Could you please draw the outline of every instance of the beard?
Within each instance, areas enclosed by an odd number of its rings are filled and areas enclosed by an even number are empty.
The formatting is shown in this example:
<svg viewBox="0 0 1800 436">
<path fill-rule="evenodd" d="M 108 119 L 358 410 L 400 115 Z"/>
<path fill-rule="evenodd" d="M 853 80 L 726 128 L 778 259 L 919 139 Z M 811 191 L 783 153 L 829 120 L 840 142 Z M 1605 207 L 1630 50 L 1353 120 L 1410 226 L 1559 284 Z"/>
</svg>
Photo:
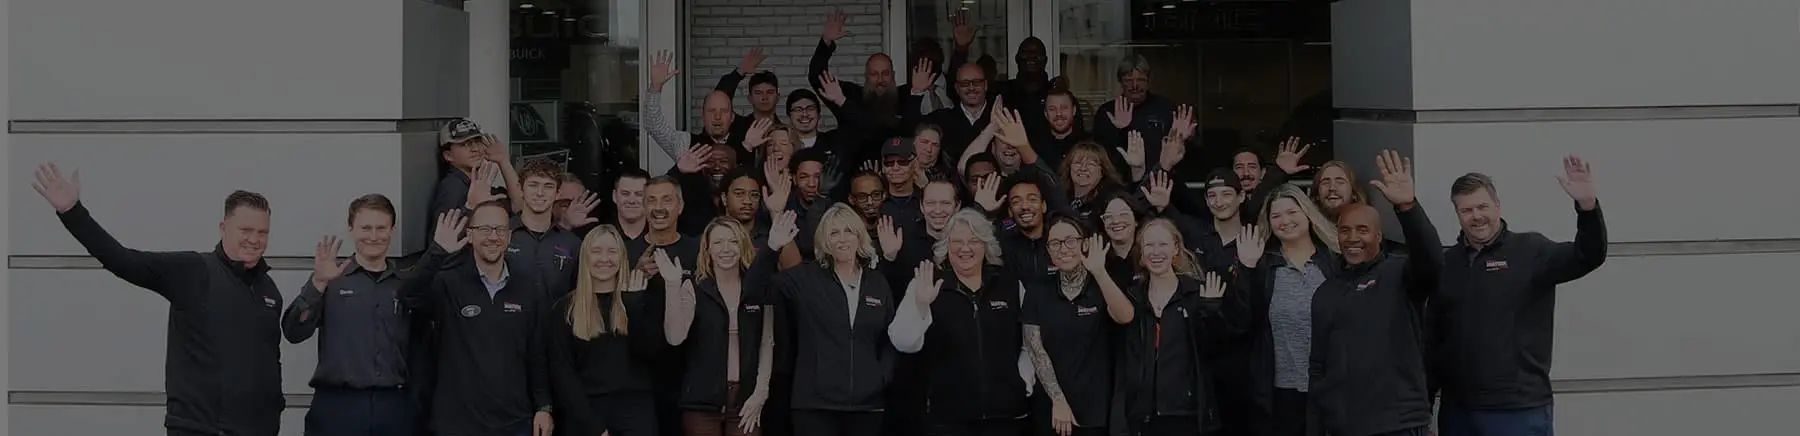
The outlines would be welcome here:
<svg viewBox="0 0 1800 436">
<path fill-rule="evenodd" d="M 891 87 L 884 92 L 875 90 L 871 88 L 865 88 L 863 97 L 867 108 L 876 127 L 880 129 L 891 129 L 899 126 L 899 96 L 896 90 Z"/>
</svg>

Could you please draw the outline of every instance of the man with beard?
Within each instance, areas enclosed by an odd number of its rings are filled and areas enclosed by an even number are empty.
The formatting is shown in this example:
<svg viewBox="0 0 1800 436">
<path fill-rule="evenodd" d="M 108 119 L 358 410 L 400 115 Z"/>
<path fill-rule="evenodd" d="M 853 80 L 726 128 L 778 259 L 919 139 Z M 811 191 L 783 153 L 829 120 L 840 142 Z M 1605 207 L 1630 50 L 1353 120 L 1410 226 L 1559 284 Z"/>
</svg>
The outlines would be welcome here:
<svg viewBox="0 0 1800 436">
<path fill-rule="evenodd" d="M 579 228 L 599 221 L 586 215 L 598 204 L 598 197 L 590 193 L 572 202 L 562 216 L 553 215 L 555 197 L 561 186 L 561 169 L 552 161 L 542 158 L 534 158 L 524 163 L 521 173 L 520 209 L 513 219 L 508 256 L 516 270 L 537 275 L 534 282 L 543 287 L 546 301 L 555 301 L 574 288 L 576 275 L 579 268 L 581 238 L 568 229 Z"/>
<path fill-rule="evenodd" d="M 881 177 L 876 172 L 857 172 L 851 179 L 850 187 L 849 202 L 870 230 L 874 230 L 885 208 L 888 192 Z"/>
<path fill-rule="evenodd" d="M 1553 434 L 1553 396 L 1549 378 L 1553 350 L 1556 286 L 1584 277 L 1601 266 L 1607 258 L 1606 228 L 1592 180 L 1590 165 L 1572 154 L 1563 159 L 1564 174 L 1557 178 L 1576 208 L 1576 234 L 1573 242 L 1556 243 L 1538 233 L 1515 232 L 1507 227 L 1492 179 L 1476 172 L 1460 177 L 1452 184 L 1452 200 L 1463 232 L 1454 246 L 1446 251 L 1442 277 L 1428 307 L 1437 338 L 1430 353 L 1443 399 L 1438 425 L 1443 436 Z M 1499 360 L 1495 356 L 1517 356 Z"/>
<path fill-rule="evenodd" d="M 436 321 L 440 331 L 436 390 L 430 402 L 434 430 L 442 436 L 468 436 L 548 434 L 553 427 L 545 353 L 537 327 L 547 303 L 533 274 L 514 274 L 505 255 L 510 242 L 509 206 L 501 201 L 489 201 L 476 206 L 467 228 L 472 253 L 450 254 L 465 259 L 436 274 L 428 290 L 410 298 L 420 312 Z M 460 251 L 462 247 L 443 247 Z"/>
<path fill-rule="evenodd" d="M 936 125 L 942 132 L 943 151 L 959 157 L 991 122 L 990 101 L 987 95 L 988 79 L 985 72 L 976 64 L 964 64 L 956 69 L 954 86 L 958 104 L 954 107 L 941 109 L 924 115 L 903 114 L 903 130 L 912 130 L 922 123 Z M 923 98 L 929 90 L 921 84 L 929 84 L 935 74 L 930 64 L 922 63 L 913 67 L 911 92 L 904 98 L 909 102 L 916 102 Z"/>
<path fill-rule="evenodd" d="M 648 230 L 642 238 L 625 242 L 627 254 L 635 263 L 634 268 L 653 278 L 650 287 L 658 287 L 661 273 L 653 256 L 660 249 L 685 269 L 680 274 L 685 279 L 692 276 L 699 250 L 699 243 L 693 238 L 686 237 L 676 229 L 685 205 L 682 186 L 676 178 L 669 176 L 659 176 L 648 181 L 644 189 L 646 218 Z M 685 370 L 679 357 L 666 353 L 655 358 L 653 380 L 658 428 L 665 434 L 681 434 L 681 412 L 677 406 L 681 376 Z"/>
<path fill-rule="evenodd" d="M 133 285 L 154 292 L 169 302 L 165 379 L 168 403 L 163 424 L 169 435 L 201 435 L 224 434 L 271 436 L 278 434 L 283 407 L 280 360 L 280 294 L 263 259 L 270 230 L 270 206 L 264 195 L 236 190 L 224 202 L 224 216 L 218 225 L 220 240 L 212 252 L 147 252 L 124 247 L 94 219 L 80 198 L 81 186 L 78 172 L 66 179 L 54 163 L 39 165 L 33 187 L 49 204 L 66 230 L 107 271 Z"/>
<path fill-rule="evenodd" d="M 703 139 L 709 143 L 732 149 L 731 159 L 750 155 L 743 148 L 741 135 L 734 138 L 731 129 L 738 115 L 732 110 L 732 99 L 729 94 L 716 90 L 708 93 L 703 103 L 701 120 L 702 130 L 697 133 L 682 132 L 675 129 L 663 112 L 660 96 L 664 86 L 673 78 L 680 74 L 680 70 L 673 67 L 673 53 L 664 50 L 657 55 L 652 66 L 647 89 L 642 97 L 645 105 L 642 127 L 654 141 L 670 158 L 679 159 L 684 153 L 685 148 Z"/>
<path fill-rule="evenodd" d="M 1005 258 L 1005 263 L 1021 281 L 1031 283 L 1055 279 L 1054 272 L 1049 260 L 1046 242 L 1046 215 L 1050 208 L 1045 193 L 1049 189 L 1028 177 L 1014 177 L 1007 184 L 1005 202 L 1010 220 L 1001 223 L 1000 242 Z"/>
<path fill-rule="evenodd" d="M 881 213 L 902 223 L 910 223 L 920 219 L 920 207 L 917 195 L 919 188 L 913 181 L 917 174 L 915 170 L 915 157 L 912 138 L 893 138 L 882 148 L 881 173 L 884 177 L 887 193 Z"/>
<path fill-rule="evenodd" d="M 1057 88 L 1046 91 L 1040 105 L 1042 109 L 1042 117 L 1034 116 L 1037 112 L 1019 108 L 1032 144 L 1038 148 L 1049 168 L 1061 168 L 1062 159 L 1072 148 L 1074 144 L 1094 138 L 1078 123 L 1079 109 L 1078 102 L 1073 94 L 1065 89 Z M 1116 168 L 1129 168 L 1121 150 L 1123 144 L 1102 144 Z M 1005 101 L 1011 104 L 1011 97 L 1006 97 Z"/>
<path fill-rule="evenodd" d="M 1393 206 L 1403 232 L 1412 249 L 1404 256 L 1390 256 L 1383 251 L 1382 220 L 1375 208 L 1361 203 L 1349 203 L 1340 209 L 1336 228 L 1344 265 L 1319 286 L 1312 304 L 1309 398 L 1318 411 L 1322 433 L 1338 436 L 1426 436 L 1433 410 L 1426 381 L 1423 309 L 1429 296 L 1437 288 L 1444 257 L 1438 235 L 1425 212 L 1416 203 L 1410 158 L 1403 159 L 1389 149 L 1376 158 L 1382 178 L 1371 182 Z"/>
<path fill-rule="evenodd" d="M 1103 143 L 1116 147 L 1126 144 L 1125 132 L 1136 131 L 1142 135 L 1148 156 L 1159 156 L 1164 137 L 1174 128 L 1175 104 L 1160 96 L 1150 93 L 1150 67 L 1147 60 L 1142 55 L 1132 54 L 1117 67 L 1116 76 L 1123 93 L 1117 98 L 1101 104 L 1096 113 L 1093 136 Z M 1156 170 L 1157 162 L 1151 161 L 1145 173 Z M 1197 134 L 1186 145 L 1191 146 L 1199 141 Z"/>
<path fill-rule="evenodd" d="M 895 84 L 895 74 L 892 58 L 884 53 L 876 53 L 869 56 L 865 64 L 865 81 L 861 84 L 846 81 L 842 83 L 844 94 L 853 100 L 859 100 L 867 109 L 867 128 L 872 130 L 871 138 L 884 138 L 900 135 L 901 117 L 907 114 L 924 114 L 946 106 L 949 99 L 945 97 L 942 88 L 933 83 L 923 85 L 933 90 L 933 94 L 908 106 L 901 97 Z M 809 64 L 808 78 L 814 88 L 821 88 L 820 77 L 830 66 L 830 59 L 837 47 L 835 42 L 849 35 L 846 25 L 847 17 L 838 9 L 827 16 L 823 34 Z M 943 52 L 931 39 L 924 39 L 914 44 L 911 49 L 913 59 L 930 59 L 933 65 L 942 64 Z M 845 118 L 842 114 L 837 114 L 841 123 Z M 904 88 L 910 88 L 915 85 L 909 84 Z"/>
<path fill-rule="evenodd" d="M 1271 173 L 1262 163 L 1260 156 L 1256 151 L 1248 148 L 1241 149 L 1234 155 L 1232 169 L 1239 180 L 1242 191 L 1250 194 L 1242 204 L 1240 216 L 1259 217 L 1260 208 L 1274 188 L 1287 182 L 1291 176 L 1313 168 L 1309 165 L 1304 165 L 1300 162 L 1313 145 L 1300 145 L 1297 138 L 1287 138 L 1279 146 L 1275 162 L 1280 171 Z"/>
</svg>

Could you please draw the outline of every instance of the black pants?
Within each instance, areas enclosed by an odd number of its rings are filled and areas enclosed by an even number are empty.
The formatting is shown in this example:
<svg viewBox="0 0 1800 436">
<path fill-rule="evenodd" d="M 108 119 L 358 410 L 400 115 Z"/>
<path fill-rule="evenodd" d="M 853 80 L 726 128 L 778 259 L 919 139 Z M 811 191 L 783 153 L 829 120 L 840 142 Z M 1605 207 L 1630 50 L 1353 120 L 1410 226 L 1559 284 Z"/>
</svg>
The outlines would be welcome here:
<svg viewBox="0 0 1800 436">
<path fill-rule="evenodd" d="M 1191 436 L 1200 434 L 1199 424 L 1197 418 L 1193 416 L 1158 416 L 1152 418 L 1141 426 L 1136 436 Z"/>
<path fill-rule="evenodd" d="M 931 436 L 1019 436 L 1025 427 L 1027 421 L 1022 418 L 1005 418 L 1001 419 L 949 420 L 932 419 L 928 425 L 926 435 Z"/>
<path fill-rule="evenodd" d="M 1430 434 L 1427 426 L 1423 426 L 1415 428 L 1391 432 L 1383 433 L 1374 436 L 1426 436 Z"/>
<path fill-rule="evenodd" d="M 1219 413 L 1220 428 L 1218 436 L 1255 436 L 1255 416 L 1257 407 L 1250 393 L 1250 386 L 1246 382 L 1250 377 L 1242 356 L 1230 355 L 1221 358 L 1215 369 L 1221 375 L 1214 378 L 1214 393 Z"/>
<path fill-rule="evenodd" d="M 1289 389 L 1273 388 L 1272 409 L 1265 417 L 1269 420 L 1259 425 L 1267 431 L 1269 436 L 1307 436 L 1316 433 L 1317 416 L 1312 413 L 1307 393 Z"/>
<path fill-rule="evenodd" d="M 882 428 L 882 412 L 846 412 L 815 410 L 795 410 L 791 412 L 795 436 L 867 436 L 880 434 Z"/>
<path fill-rule="evenodd" d="M 623 393 L 619 394 L 591 396 L 587 398 L 589 409 L 581 421 L 584 428 L 571 432 L 558 432 L 570 435 L 597 435 L 609 432 L 612 436 L 658 436 L 659 426 L 656 404 L 653 396 L 647 393 Z M 562 427 L 563 423 L 558 423 L 558 428 Z"/>
<path fill-rule="evenodd" d="M 356 435 L 379 436 L 413 436 L 416 432 L 416 419 L 418 408 L 410 392 L 400 389 L 362 389 L 316 388 L 311 405 L 305 416 L 305 434 L 321 436 L 345 436 Z"/>
</svg>

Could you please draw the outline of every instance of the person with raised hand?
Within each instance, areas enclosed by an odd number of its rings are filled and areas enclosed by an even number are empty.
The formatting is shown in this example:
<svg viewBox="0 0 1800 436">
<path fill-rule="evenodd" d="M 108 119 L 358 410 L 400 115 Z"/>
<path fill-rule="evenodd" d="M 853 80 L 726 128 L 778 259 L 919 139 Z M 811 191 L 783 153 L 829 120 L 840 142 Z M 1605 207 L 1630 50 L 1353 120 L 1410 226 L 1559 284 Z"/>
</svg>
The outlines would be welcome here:
<svg viewBox="0 0 1800 436">
<path fill-rule="evenodd" d="M 609 434 L 619 436 L 654 436 L 662 433 L 656 409 L 652 371 L 656 357 L 668 348 L 662 326 L 661 295 L 649 290 L 648 274 L 631 268 L 624 238 L 615 226 L 602 225 L 587 234 L 581 247 L 583 254 L 576 289 L 557 300 L 543 316 L 542 336 L 547 344 L 548 365 L 561 434 Z"/>
<path fill-rule="evenodd" d="M 1429 307 L 1439 341 L 1433 345 L 1431 358 L 1442 394 L 1438 426 L 1442 436 L 1553 434 L 1553 397 L 1549 377 L 1553 350 L 1556 286 L 1582 278 L 1602 266 L 1607 258 L 1607 231 L 1594 185 L 1591 164 L 1571 154 L 1562 160 L 1562 172 L 1556 179 L 1572 201 L 1576 217 L 1574 241 L 1557 243 L 1538 233 L 1513 231 L 1502 218 L 1500 201 L 1493 179 L 1480 173 L 1469 173 L 1452 182 L 1451 197 L 1462 232 L 1455 244 L 1444 253 L 1445 262 L 1441 281 Z M 1519 356 L 1515 359 L 1496 360 L 1493 356 Z"/>
<path fill-rule="evenodd" d="M 1285 183 L 1271 193 L 1256 224 L 1246 226 L 1237 239 L 1237 277 L 1234 283 L 1246 304 L 1231 306 L 1247 328 L 1245 356 L 1248 379 L 1247 392 L 1256 407 L 1253 425 L 1259 433 L 1282 436 L 1310 434 L 1319 427 L 1311 411 L 1308 363 L 1313 349 L 1313 302 L 1319 286 L 1343 264 L 1336 229 L 1299 187 Z"/>
<path fill-rule="evenodd" d="M 1180 231 L 1166 218 L 1152 218 L 1141 227 L 1137 239 L 1139 278 L 1128 291 L 1134 314 L 1116 343 L 1116 376 L 1108 425 L 1112 434 L 1155 435 L 1184 435 L 1207 434 L 1221 428 L 1213 386 L 1217 377 L 1211 358 L 1224 342 L 1242 329 L 1229 315 L 1236 300 L 1225 298 L 1225 284 L 1216 272 L 1202 271 L 1191 253 L 1187 252 Z"/>
<path fill-rule="evenodd" d="M 1392 205 L 1408 244 L 1406 256 L 1392 256 L 1383 249 L 1382 220 L 1374 206 L 1349 202 L 1337 211 L 1337 232 L 1343 258 L 1343 267 L 1321 286 L 1312 302 L 1313 322 L 1309 396 L 1319 412 L 1321 432 L 1336 436 L 1427 436 L 1432 414 L 1424 355 L 1426 349 L 1424 312 L 1427 301 L 1437 287 L 1444 256 L 1437 232 L 1416 200 L 1411 160 L 1391 150 L 1385 150 L 1376 159 L 1380 178 L 1369 183 Z"/>
<path fill-rule="evenodd" d="M 748 150 L 743 149 L 743 134 L 732 134 L 738 116 L 732 108 L 732 97 L 728 93 L 715 89 L 704 97 L 701 116 L 701 129 L 696 132 L 683 132 L 676 129 L 664 112 L 661 96 L 664 86 L 682 72 L 675 64 L 674 54 L 666 50 L 657 52 L 652 61 L 649 80 L 643 96 L 644 108 L 642 127 L 656 145 L 670 158 L 681 158 L 685 147 L 704 141 L 708 144 L 732 149 L 731 159 L 749 159 Z M 749 125 L 747 121 L 743 125 L 746 132 Z"/>
<path fill-rule="evenodd" d="M 165 379 L 169 403 L 163 424 L 171 434 L 232 434 L 272 436 L 278 432 L 285 401 L 282 396 L 280 358 L 282 298 L 263 259 L 270 232 L 270 206 L 264 195 L 238 190 L 225 198 L 223 219 L 219 223 L 220 240 L 211 252 L 146 252 L 125 247 L 94 219 L 80 197 L 82 187 L 78 170 L 66 178 L 54 162 L 38 165 L 32 188 L 48 202 L 69 234 L 107 271 L 133 285 L 156 293 L 170 303 Z"/>
<path fill-rule="evenodd" d="M 337 260 L 342 241 L 335 235 L 322 236 L 315 250 L 313 274 L 282 315 L 282 328 L 288 342 L 298 344 L 319 333 L 317 364 L 309 385 L 315 392 L 305 420 L 307 431 L 319 434 L 415 435 L 419 410 L 406 386 L 414 383 L 408 372 L 409 332 L 413 310 L 404 303 L 431 283 L 444 257 L 453 250 L 459 250 L 469 242 L 463 236 L 467 220 L 458 209 L 437 216 L 431 245 L 409 269 L 387 255 L 395 227 L 395 210 L 390 200 L 379 194 L 368 194 L 350 202 L 348 224 L 354 252 L 350 259 Z"/>
<path fill-rule="evenodd" d="M 1107 435 L 1108 396 L 1112 380 L 1113 326 L 1129 325 L 1135 317 L 1132 303 L 1107 268 L 1110 248 L 1102 236 L 1087 234 L 1080 222 L 1070 217 L 1058 217 L 1051 225 L 1049 235 L 1052 264 L 1058 269 L 1058 280 L 1050 286 L 1028 286 L 1020 319 L 1036 378 L 1044 393 L 1036 397 L 1032 410 L 1036 428 L 1049 429 L 1059 436 Z"/>
<path fill-rule="evenodd" d="M 771 230 L 768 248 L 754 248 L 747 230 L 737 221 L 725 218 L 715 219 L 704 232 L 699 264 L 692 281 L 682 281 L 680 275 L 663 275 L 668 294 L 664 332 L 669 345 L 679 346 L 686 361 L 679 406 L 682 410 L 684 435 L 758 435 L 761 414 L 768 399 L 773 357 L 774 325 L 769 283 L 776 270 L 776 252 L 791 242 L 795 231 L 793 212 L 779 214 Z M 655 261 L 665 264 L 659 271 L 682 270 L 677 261 L 659 252 Z"/>
</svg>

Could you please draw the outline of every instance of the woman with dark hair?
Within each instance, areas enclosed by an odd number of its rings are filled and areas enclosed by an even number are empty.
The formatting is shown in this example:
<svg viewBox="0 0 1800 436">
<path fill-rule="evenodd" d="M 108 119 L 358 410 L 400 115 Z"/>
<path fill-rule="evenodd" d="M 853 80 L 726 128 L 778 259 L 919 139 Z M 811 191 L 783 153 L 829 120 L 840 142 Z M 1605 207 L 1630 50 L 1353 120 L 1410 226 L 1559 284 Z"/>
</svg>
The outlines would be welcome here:
<svg viewBox="0 0 1800 436">
<path fill-rule="evenodd" d="M 1117 343 L 1112 414 L 1109 424 L 1114 435 L 1197 435 L 1221 427 L 1212 389 L 1214 376 L 1209 357 L 1218 343 L 1239 329 L 1225 315 L 1224 283 L 1216 274 L 1202 271 L 1193 257 L 1184 247 L 1181 234 L 1170 220 L 1158 217 L 1145 223 L 1137 235 L 1137 264 L 1141 275 L 1128 293 L 1135 313 Z"/>
<path fill-rule="evenodd" d="M 1238 293 L 1244 303 L 1232 308 L 1246 311 L 1239 314 L 1247 326 L 1249 394 L 1258 407 L 1254 426 L 1259 434 L 1275 436 L 1319 435 L 1316 415 L 1308 402 L 1314 293 L 1342 263 L 1336 229 L 1299 187 L 1285 183 L 1274 189 L 1262 207 L 1258 225 L 1247 226 L 1238 240 Z M 1272 238 L 1275 246 L 1265 250 Z"/>
<path fill-rule="evenodd" d="M 693 281 L 682 281 L 680 262 L 660 253 L 656 258 L 666 286 L 665 336 L 670 345 L 679 346 L 687 364 L 678 406 L 683 410 L 683 431 L 687 436 L 760 435 L 760 423 L 769 392 L 774 353 L 773 309 L 768 284 L 775 271 L 776 253 L 797 234 L 792 211 L 778 217 L 772 228 L 767 248 L 755 249 L 745 228 L 737 221 L 724 217 L 716 218 L 705 230 Z"/>
<path fill-rule="evenodd" d="M 1111 354 L 1115 326 L 1130 324 L 1136 314 L 1120 283 L 1107 269 L 1109 245 L 1099 234 L 1090 236 L 1079 221 L 1071 217 L 1061 216 L 1054 219 L 1048 231 L 1048 245 L 1052 264 L 1058 271 L 1054 286 L 1042 286 L 1050 282 L 1038 281 L 1028 286 L 1021 318 L 1025 343 L 1042 393 L 1034 396 L 1032 411 L 1037 436 L 1106 435 L 1113 362 Z M 1119 251 L 1130 252 L 1129 248 L 1122 246 Z"/>
<path fill-rule="evenodd" d="M 650 372 L 652 358 L 666 347 L 661 329 L 661 313 L 655 305 L 659 296 L 646 292 L 647 282 L 643 273 L 632 268 L 621 234 L 612 225 L 601 225 L 588 233 L 581 247 L 583 262 L 575 289 L 556 303 L 548 314 L 543 333 L 550 345 L 548 355 L 556 421 L 563 434 L 590 435 L 608 433 L 615 436 L 653 436 L 659 433 Z"/>
</svg>

